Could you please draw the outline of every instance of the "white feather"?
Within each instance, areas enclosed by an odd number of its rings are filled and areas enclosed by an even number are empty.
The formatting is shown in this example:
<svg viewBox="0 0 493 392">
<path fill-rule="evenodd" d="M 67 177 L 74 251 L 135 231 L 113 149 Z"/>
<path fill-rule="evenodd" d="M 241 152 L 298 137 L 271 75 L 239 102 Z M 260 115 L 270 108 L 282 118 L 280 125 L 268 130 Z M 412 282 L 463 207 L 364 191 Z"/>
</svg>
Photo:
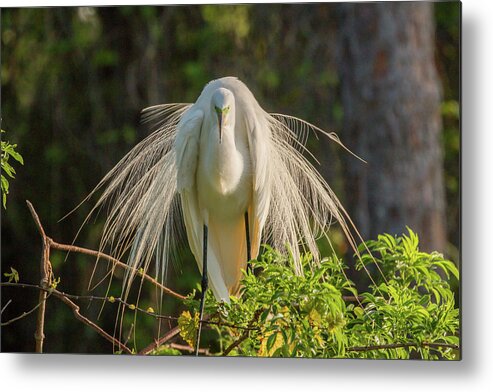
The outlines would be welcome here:
<svg viewBox="0 0 493 392">
<path fill-rule="evenodd" d="M 244 213 L 248 211 L 250 218 L 250 236 L 252 240 L 252 258 L 257 256 L 261 241 L 269 242 L 279 250 L 285 249 L 287 243 L 292 252 L 296 272 L 302 274 L 299 247 L 312 253 L 316 261 L 320 258 L 315 239 L 326 234 L 334 218 L 340 225 L 352 247 L 356 250 L 357 232 L 341 204 L 324 179 L 302 154 L 307 132 L 314 131 L 322 134 L 341 144 L 336 136 L 325 132 L 303 120 L 278 114 L 270 115 L 262 109 L 249 89 L 238 78 L 228 77 L 209 82 L 194 104 L 161 105 L 144 110 L 144 120 L 152 124 L 156 130 L 124 157 L 96 188 L 106 187 L 96 206 L 109 201 L 110 211 L 104 229 L 101 246 L 109 246 L 116 257 L 120 257 L 131 247 L 128 262 L 131 267 L 148 269 L 155 255 L 161 255 L 160 268 L 165 269 L 169 262 L 169 246 L 177 236 L 175 220 L 180 219 L 176 201 L 180 199 L 189 245 L 202 271 L 203 224 L 209 226 L 208 268 L 211 287 L 217 298 L 227 301 L 230 294 L 236 293 L 242 269 L 246 268 L 246 236 L 244 232 Z M 216 91 L 221 88 L 230 91 L 234 97 L 233 130 L 226 127 L 227 133 L 220 145 L 211 100 Z M 130 273 L 125 277 L 127 291 L 136 274 Z"/>
</svg>

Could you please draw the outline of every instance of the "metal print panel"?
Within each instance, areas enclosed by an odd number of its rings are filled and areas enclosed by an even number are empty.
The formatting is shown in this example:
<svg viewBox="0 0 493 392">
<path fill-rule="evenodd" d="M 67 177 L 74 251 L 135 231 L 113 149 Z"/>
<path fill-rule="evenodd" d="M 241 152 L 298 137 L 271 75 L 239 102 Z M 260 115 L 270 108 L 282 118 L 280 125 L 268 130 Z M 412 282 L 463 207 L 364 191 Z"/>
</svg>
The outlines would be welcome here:
<svg viewBox="0 0 493 392">
<path fill-rule="evenodd" d="M 31 8 L 2 8 L 2 208 L 1 351 L 8 352 L 268 357 L 460 360 L 460 164 L 460 3 L 456 2 L 343 3 Z"/>
</svg>

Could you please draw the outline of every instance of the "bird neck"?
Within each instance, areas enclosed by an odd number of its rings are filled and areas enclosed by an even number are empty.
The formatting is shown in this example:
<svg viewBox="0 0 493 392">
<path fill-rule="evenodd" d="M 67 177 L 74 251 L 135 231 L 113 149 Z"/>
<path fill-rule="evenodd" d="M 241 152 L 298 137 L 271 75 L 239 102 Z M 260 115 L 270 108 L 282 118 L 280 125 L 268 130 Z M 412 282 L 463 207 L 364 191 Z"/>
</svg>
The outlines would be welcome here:
<svg viewBox="0 0 493 392">
<path fill-rule="evenodd" d="M 217 136 L 215 141 L 214 138 L 211 138 L 213 146 L 212 147 L 213 154 L 215 158 L 218 167 L 222 167 L 228 165 L 228 161 L 230 164 L 234 158 L 234 157 L 237 152 L 237 150 L 234 126 L 230 125 L 223 127 L 222 139 L 220 144 Z"/>
<path fill-rule="evenodd" d="M 223 131 L 222 143 L 219 143 L 219 138 L 212 135 L 208 135 L 204 153 L 200 155 L 203 165 L 202 169 L 206 171 L 204 173 L 213 188 L 220 194 L 226 194 L 234 190 L 237 186 L 243 174 L 244 164 L 243 152 L 241 146 L 241 140 L 237 140 L 235 133 L 235 129 L 231 129 L 231 123 Z M 217 133 L 217 129 L 214 131 Z"/>
</svg>

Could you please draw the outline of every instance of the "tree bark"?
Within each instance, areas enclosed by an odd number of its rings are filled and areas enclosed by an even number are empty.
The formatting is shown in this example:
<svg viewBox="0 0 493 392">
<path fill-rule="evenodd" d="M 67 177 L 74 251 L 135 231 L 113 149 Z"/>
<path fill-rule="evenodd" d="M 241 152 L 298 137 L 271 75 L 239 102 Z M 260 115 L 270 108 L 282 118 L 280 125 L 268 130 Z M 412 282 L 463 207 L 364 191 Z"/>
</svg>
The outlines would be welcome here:
<svg viewBox="0 0 493 392">
<path fill-rule="evenodd" d="M 374 238 L 384 232 L 399 234 L 405 232 L 407 225 L 420 236 L 421 249 L 426 251 L 437 250 L 444 253 L 446 242 L 445 206 L 443 171 L 443 157 L 441 135 L 442 126 L 440 113 L 441 87 L 434 62 L 434 41 L 433 6 L 429 3 L 400 3 L 346 4 L 340 6 L 342 24 L 339 45 L 339 59 L 344 120 L 343 141 L 357 154 L 366 160 L 367 165 L 349 157 L 346 162 L 347 171 L 345 182 L 348 209 L 364 239 Z"/>
</svg>

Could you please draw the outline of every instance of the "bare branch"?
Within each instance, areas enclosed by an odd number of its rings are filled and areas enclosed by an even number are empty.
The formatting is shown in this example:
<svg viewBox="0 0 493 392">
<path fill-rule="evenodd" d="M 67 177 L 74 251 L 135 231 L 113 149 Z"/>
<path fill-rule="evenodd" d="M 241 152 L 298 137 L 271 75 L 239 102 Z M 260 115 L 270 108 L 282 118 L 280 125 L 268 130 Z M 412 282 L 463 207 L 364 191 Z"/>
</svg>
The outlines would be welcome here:
<svg viewBox="0 0 493 392">
<path fill-rule="evenodd" d="M 175 343 L 171 343 L 168 345 L 172 348 L 182 351 L 193 353 L 195 352 L 195 349 L 187 345 L 183 345 Z M 199 348 L 198 352 L 206 356 L 210 354 L 210 352 L 208 348 Z"/>
<path fill-rule="evenodd" d="M 41 305 L 41 303 L 37 303 L 33 308 L 28 311 L 24 312 L 20 315 L 9 320 L 5 322 L 1 322 L 0 325 L 1 326 L 6 326 L 15 322 L 31 314 L 38 309 Z M 12 301 L 10 299 L 9 301 L 2 311 L 5 310 L 6 306 Z M 45 300 L 46 301 L 47 297 Z"/>
<path fill-rule="evenodd" d="M 148 275 L 143 273 L 113 257 L 104 253 L 85 248 L 72 245 L 62 244 L 54 241 L 53 239 L 49 238 L 50 246 L 55 249 L 64 251 L 69 252 L 74 252 L 89 255 L 94 257 L 103 259 L 110 262 L 116 266 L 120 267 L 120 268 L 133 271 L 137 274 L 143 276 L 143 278 L 160 289 L 165 293 L 181 300 L 187 299 L 185 298 L 187 297 L 177 293 L 158 282 L 157 280 Z"/>
<path fill-rule="evenodd" d="M 93 329 L 100 335 L 104 338 L 112 343 L 116 346 L 121 350 L 127 353 L 133 353 L 129 348 L 112 336 L 107 333 L 96 324 L 87 318 L 80 314 L 80 307 L 68 298 L 61 293 L 56 290 L 53 290 L 53 295 L 55 296 L 71 308 L 76 318 L 77 319 Z"/>
<path fill-rule="evenodd" d="M 458 350 L 461 348 L 457 345 L 453 344 L 441 343 L 425 342 L 420 344 L 423 346 L 426 346 L 432 348 L 449 348 L 457 350 Z"/>
<path fill-rule="evenodd" d="M 50 255 L 50 249 L 49 240 L 45 233 L 39 218 L 32 204 L 27 199 L 26 202 L 34 221 L 42 238 L 42 254 L 40 262 L 40 273 L 41 277 L 40 282 L 40 286 L 44 288 L 49 286 L 51 280 L 52 274 L 51 264 L 49 259 Z M 36 325 L 36 330 L 34 335 L 36 344 L 34 349 L 38 353 L 43 353 L 43 345 L 45 336 L 44 333 L 44 325 L 47 293 L 44 289 L 39 291 L 38 310 Z"/>
<path fill-rule="evenodd" d="M 156 340 L 138 353 L 141 355 L 146 355 L 153 351 L 155 348 L 160 346 L 167 342 L 179 334 L 180 330 L 181 329 L 177 326 L 169 331 L 162 337 L 160 339 Z"/>
<path fill-rule="evenodd" d="M 29 200 L 26 200 L 26 203 L 29 209 L 35 223 L 40 234 L 43 239 L 46 238 L 46 235 L 38 215 L 35 210 L 32 204 Z"/>
<path fill-rule="evenodd" d="M 242 335 L 229 346 L 226 348 L 223 354 L 225 356 L 227 356 L 233 349 L 237 347 L 250 336 L 248 331 L 245 331 Z"/>
<path fill-rule="evenodd" d="M 181 300 L 183 300 L 187 297 L 177 293 L 158 282 L 157 280 L 146 274 L 144 274 L 113 257 L 102 252 L 76 246 L 59 243 L 47 236 L 42 225 L 38 215 L 33 206 L 29 201 L 26 201 L 31 214 L 44 242 L 46 241 L 48 246 L 55 249 L 68 252 L 74 252 L 88 255 L 106 260 L 123 269 L 130 270 L 142 276 L 146 280 L 159 288 L 164 292 Z"/>
<path fill-rule="evenodd" d="M 12 301 L 11 299 L 9 300 L 8 301 L 2 309 L 1 308 L 0 314 L 4 314 L 3 313 L 8 306 L 9 306 Z"/>
<path fill-rule="evenodd" d="M 39 290 L 50 296 L 52 295 L 60 300 L 71 308 L 74 314 L 77 319 L 93 329 L 100 335 L 123 351 L 128 353 L 132 353 L 132 351 L 122 343 L 107 333 L 96 324 L 81 314 L 80 313 L 80 308 L 77 304 L 70 300 L 70 297 L 75 298 L 80 298 L 103 299 L 106 297 L 86 297 L 67 294 L 53 288 L 43 287 L 31 284 L 4 282 L 0 283 L 0 287 L 6 286 L 10 287 L 31 288 Z M 9 324 L 15 320 L 10 320 Z M 39 303 L 36 308 L 40 306 Z"/>
<path fill-rule="evenodd" d="M 363 300 L 365 298 L 362 296 L 342 296 L 342 299 L 346 302 L 359 302 Z"/>
</svg>

